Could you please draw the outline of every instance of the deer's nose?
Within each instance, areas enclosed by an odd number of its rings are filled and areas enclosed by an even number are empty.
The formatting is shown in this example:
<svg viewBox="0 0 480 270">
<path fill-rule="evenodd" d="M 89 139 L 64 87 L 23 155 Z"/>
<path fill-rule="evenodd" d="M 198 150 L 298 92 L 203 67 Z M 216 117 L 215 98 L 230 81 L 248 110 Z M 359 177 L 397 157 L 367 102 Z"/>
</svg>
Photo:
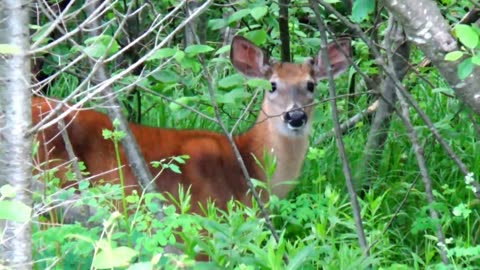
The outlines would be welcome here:
<svg viewBox="0 0 480 270">
<path fill-rule="evenodd" d="M 308 117 L 304 110 L 300 109 L 295 109 L 285 113 L 284 117 L 284 121 L 286 122 L 291 129 L 297 129 L 301 128 L 307 123 Z"/>
</svg>

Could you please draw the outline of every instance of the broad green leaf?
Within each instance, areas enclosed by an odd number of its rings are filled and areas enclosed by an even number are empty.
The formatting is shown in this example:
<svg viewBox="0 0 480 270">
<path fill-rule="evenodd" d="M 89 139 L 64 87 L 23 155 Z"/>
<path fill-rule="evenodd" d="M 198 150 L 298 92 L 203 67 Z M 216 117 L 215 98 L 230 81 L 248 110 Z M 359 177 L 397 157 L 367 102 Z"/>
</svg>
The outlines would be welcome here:
<svg viewBox="0 0 480 270">
<path fill-rule="evenodd" d="M 80 240 L 90 244 L 95 245 L 95 241 L 87 235 L 73 234 L 68 234 L 67 233 L 66 238 L 71 238 Z"/>
<path fill-rule="evenodd" d="M 115 248 L 107 248 L 97 253 L 93 261 L 93 267 L 100 269 L 109 269 L 117 267 L 124 267 L 128 266 L 133 258 L 137 256 L 138 252 L 128 247 L 119 247 Z"/>
<path fill-rule="evenodd" d="M 231 104 L 235 103 L 239 99 L 243 99 L 247 98 L 252 95 L 248 92 L 242 87 L 239 87 L 234 89 L 223 94 L 218 94 L 216 95 L 216 99 L 218 103 Z"/>
<path fill-rule="evenodd" d="M 462 51 L 454 51 L 447 53 L 445 56 L 445 60 L 448 61 L 456 61 L 460 59 L 464 54 Z"/>
<path fill-rule="evenodd" d="M 112 36 L 106 35 L 102 35 L 98 36 L 92 37 L 84 41 L 85 46 L 84 50 L 86 54 L 93 58 L 99 58 L 104 56 L 104 55 L 108 56 L 118 52 L 120 47 L 116 41 Z M 108 52 L 107 50 L 108 47 Z"/>
<path fill-rule="evenodd" d="M 373 0 L 355 0 L 352 9 L 352 17 L 351 15 L 352 21 L 353 21 L 358 23 L 364 20 L 368 17 L 368 15 L 374 11 L 375 5 L 375 1 Z"/>
<path fill-rule="evenodd" d="M 471 58 L 473 64 L 480 66 L 480 56 L 478 55 L 474 56 Z"/>
<path fill-rule="evenodd" d="M 83 181 L 78 182 L 79 188 L 79 190 L 86 190 L 90 185 L 90 181 L 85 180 Z"/>
<path fill-rule="evenodd" d="M 467 247 L 455 247 L 448 251 L 449 255 L 449 256 L 462 257 L 478 257 L 478 256 L 480 253 L 480 245 L 475 245 L 477 246 Z"/>
<path fill-rule="evenodd" d="M 175 100 L 175 102 L 171 102 L 169 105 L 169 109 L 175 112 L 183 108 L 183 106 L 181 106 L 181 104 L 186 105 L 188 105 L 197 100 L 199 99 L 197 97 L 189 96 L 184 96 Z"/>
<path fill-rule="evenodd" d="M 163 83 L 170 84 L 175 83 L 179 81 L 179 78 L 177 73 L 169 69 L 165 69 L 157 72 L 154 72 L 152 75 L 155 79 Z"/>
<path fill-rule="evenodd" d="M 6 184 L 0 187 L 0 193 L 1 197 L 10 198 L 11 198 L 15 197 L 16 193 L 16 192 L 13 186 L 9 185 L 10 184 Z"/>
<path fill-rule="evenodd" d="M 302 39 L 305 44 L 310 47 L 315 48 L 320 48 L 321 40 L 320 38 L 304 38 L 306 39 Z"/>
<path fill-rule="evenodd" d="M 247 81 L 247 85 L 250 87 L 255 88 L 259 88 L 267 90 L 271 90 L 271 83 L 270 81 L 265 79 L 260 79 L 254 78 L 252 79 L 248 79 Z"/>
<path fill-rule="evenodd" d="M 128 267 L 128 270 L 151 270 L 155 269 L 154 266 L 154 264 L 150 262 L 141 262 L 133 264 Z"/>
<path fill-rule="evenodd" d="M 432 89 L 432 93 L 442 93 L 450 95 L 454 95 L 454 91 L 450 88 L 445 87 L 442 87 L 438 88 Z"/>
<path fill-rule="evenodd" d="M 469 58 L 465 60 L 458 65 L 458 75 L 461 80 L 462 80 L 466 78 L 473 72 L 474 66 L 472 63 L 471 58 Z"/>
<path fill-rule="evenodd" d="M 216 55 L 222 54 L 229 51 L 231 47 L 230 45 L 225 45 L 227 46 L 224 46 L 216 51 L 215 54 Z"/>
<path fill-rule="evenodd" d="M 162 48 L 158 50 L 153 54 L 153 55 L 148 58 L 148 60 L 152 60 L 168 58 L 174 56 L 177 51 L 177 49 L 171 48 Z"/>
<path fill-rule="evenodd" d="M 315 251 L 315 245 L 312 244 L 304 248 L 299 252 L 292 258 L 289 261 L 288 267 L 285 269 L 289 270 L 302 269 L 303 263 L 307 260 L 313 258 L 316 252 Z"/>
<path fill-rule="evenodd" d="M 178 51 L 177 51 L 174 57 L 177 62 L 179 63 L 183 60 L 185 56 L 185 52 L 184 52 L 180 50 Z"/>
<path fill-rule="evenodd" d="M 473 49 L 478 45 L 479 41 L 479 36 L 474 29 L 470 26 L 462 24 L 458 24 L 455 28 L 455 33 L 456 31 L 457 36 L 463 45 L 470 49 Z"/>
<path fill-rule="evenodd" d="M 195 44 L 197 45 L 192 45 L 188 46 L 185 50 L 185 54 L 186 53 L 191 57 L 202 53 L 206 53 L 214 50 L 214 48 L 210 46 L 201 44 Z"/>
<path fill-rule="evenodd" d="M 209 20 L 208 25 L 209 28 L 213 30 L 216 30 L 225 28 L 228 24 L 227 20 L 223 19 L 213 19 Z"/>
<path fill-rule="evenodd" d="M 308 34 L 302 31 L 298 30 L 294 30 L 294 32 L 298 37 L 303 39 L 304 38 L 308 37 Z"/>
<path fill-rule="evenodd" d="M 14 55 L 19 54 L 21 50 L 20 49 L 18 46 L 11 44 L 0 44 L 0 54 L 10 55 Z"/>
<path fill-rule="evenodd" d="M 237 73 L 233 74 L 226 77 L 225 77 L 218 82 L 218 84 L 219 88 L 223 88 L 225 89 L 242 84 L 244 81 L 245 80 L 243 76 Z"/>
<path fill-rule="evenodd" d="M 33 34 L 31 38 L 33 42 L 36 42 L 41 39 L 41 44 L 47 44 L 51 39 L 51 37 L 49 37 L 47 32 L 49 29 L 52 23 L 53 22 L 49 22 L 41 25 L 30 25 L 30 28 L 37 31 Z"/>
<path fill-rule="evenodd" d="M 0 202 L 0 220 L 7 220 L 21 223 L 26 222 L 30 219 L 32 210 L 32 208 L 18 201 L 11 201 L 3 200 L 1 201 Z"/>
<path fill-rule="evenodd" d="M 229 17 L 227 21 L 229 25 L 230 23 L 236 22 L 240 20 L 244 17 L 250 14 L 250 9 L 243 9 L 235 12 Z"/>
<path fill-rule="evenodd" d="M 171 171 L 178 174 L 181 174 L 181 171 L 179 166 L 175 164 L 169 164 L 168 166 Z"/>
<path fill-rule="evenodd" d="M 257 45 L 261 45 L 266 43 L 268 35 L 266 31 L 262 29 L 258 29 L 260 30 L 255 30 L 247 33 L 245 36 L 248 39 Z"/>
<path fill-rule="evenodd" d="M 262 7 L 257 7 L 253 8 L 250 12 L 251 16 L 257 21 L 258 21 L 266 15 L 268 11 L 268 7 L 264 6 L 260 6 Z"/>
</svg>

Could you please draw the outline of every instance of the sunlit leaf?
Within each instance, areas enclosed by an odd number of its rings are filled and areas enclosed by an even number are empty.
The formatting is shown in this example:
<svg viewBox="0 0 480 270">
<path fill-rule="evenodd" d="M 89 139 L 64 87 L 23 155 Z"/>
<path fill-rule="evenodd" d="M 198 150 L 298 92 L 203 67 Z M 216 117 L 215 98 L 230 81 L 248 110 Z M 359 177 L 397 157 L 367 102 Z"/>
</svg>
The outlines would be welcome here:
<svg viewBox="0 0 480 270">
<path fill-rule="evenodd" d="M 3 197 L 7 198 L 11 198 L 15 197 L 16 193 L 15 188 L 12 186 L 8 184 L 6 184 L 0 187 L 0 195 Z"/>
<path fill-rule="evenodd" d="M 185 51 L 189 56 L 194 56 L 202 53 L 206 53 L 214 50 L 214 48 L 210 46 L 201 44 L 197 44 L 195 45 L 191 45 L 186 48 Z"/>
<path fill-rule="evenodd" d="M 266 31 L 263 29 L 258 29 L 260 30 L 256 30 L 248 32 L 245 36 L 248 39 L 257 45 L 261 45 L 266 43 L 268 35 Z"/>
<path fill-rule="evenodd" d="M 93 262 L 93 267 L 100 269 L 108 269 L 116 267 L 124 267 L 129 265 L 131 260 L 136 256 L 137 256 L 138 252 L 128 247 L 119 247 L 115 248 L 109 248 L 103 249 L 95 255 Z"/>
<path fill-rule="evenodd" d="M 250 14 L 250 9 L 243 9 L 235 12 L 231 15 L 229 16 L 228 21 L 227 19 L 228 24 L 239 21 L 240 20 L 246 16 Z"/>
<path fill-rule="evenodd" d="M 374 11 L 375 5 L 375 1 L 373 0 L 355 0 L 352 9 L 352 15 L 351 17 L 353 22 L 360 22 L 364 20 L 368 17 L 368 15 Z"/>
<path fill-rule="evenodd" d="M 268 7 L 264 6 L 259 6 L 261 7 L 256 7 L 251 10 L 250 13 L 255 20 L 258 21 L 266 15 L 268 11 Z"/>
<path fill-rule="evenodd" d="M 31 216 L 32 208 L 18 201 L 13 201 L 4 200 L 0 201 L 0 220 L 8 220 L 23 223 L 23 222 L 27 222 L 30 218 Z"/>
<path fill-rule="evenodd" d="M 445 60 L 448 61 L 456 61 L 460 59 L 464 54 L 462 51 L 454 51 L 447 53 L 445 56 Z"/>
<path fill-rule="evenodd" d="M 458 24 L 455 28 L 455 31 L 461 43 L 468 48 L 473 49 L 478 45 L 479 41 L 479 36 L 477 32 L 470 26 L 462 24 Z"/>
<path fill-rule="evenodd" d="M 463 80 L 464 79 L 468 77 L 473 71 L 474 70 L 474 66 L 472 63 L 471 58 L 464 60 L 463 62 L 458 65 L 458 74 L 459 78 Z"/>
<path fill-rule="evenodd" d="M 158 50 L 153 54 L 153 55 L 148 58 L 148 60 L 162 59 L 167 58 L 174 56 L 177 51 L 177 49 L 171 48 L 162 48 Z"/>
<path fill-rule="evenodd" d="M 21 50 L 20 49 L 18 46 L 11 44 L 0 44 L 0 54 L 10 55 L 14 55 L 19 54 Z"/>
</svg>

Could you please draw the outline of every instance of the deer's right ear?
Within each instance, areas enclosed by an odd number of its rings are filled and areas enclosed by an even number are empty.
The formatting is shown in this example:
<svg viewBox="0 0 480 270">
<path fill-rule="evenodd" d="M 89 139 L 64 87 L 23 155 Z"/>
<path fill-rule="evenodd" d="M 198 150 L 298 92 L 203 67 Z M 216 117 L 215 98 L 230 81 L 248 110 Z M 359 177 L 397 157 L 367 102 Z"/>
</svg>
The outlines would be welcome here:
<svg viewBox="0 0 480 270">
<path fill-rule="evenodd" d="M 252 42 L 240 36 L 235 36 L 232 41 L 230 54 L 230 58 L 231 62 L 235 68 L 246 76 L 251 77 L 263 78 L 267 77 L 267 75 L 270 69 L 268 57 L 262 50 L 262 49 L 253 44 Z"/>
</svg>

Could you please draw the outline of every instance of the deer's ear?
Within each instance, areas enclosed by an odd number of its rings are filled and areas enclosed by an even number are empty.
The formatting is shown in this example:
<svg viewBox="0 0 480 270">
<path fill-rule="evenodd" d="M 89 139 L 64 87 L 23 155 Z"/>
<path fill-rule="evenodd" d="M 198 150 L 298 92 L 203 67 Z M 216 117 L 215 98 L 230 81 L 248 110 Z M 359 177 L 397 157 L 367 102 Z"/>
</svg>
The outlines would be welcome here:
<svg viewBox="0 0 480 270">
<path fill-rule="evenodd" d="M 230 59 L 234 67 L 240 72 L 249 77 L 265 78 L 270 68 L 269 63 L 268 55 L 263 52 L 261 48 L 258 47 L 250 41 L 240 36 L 235 36 L 232 41 L 230 55 Z"/>
<path fill-rule="evenodd" d="M 335 42 L 330 42 L 327 47 L 327 51 L 330 62 L 331 70 L 333 76 L 336 77 L 346 71 L 350 64 L 349 63 L 348 58 L 351 58 L 351 42 L 350 38 L 340 38 Z M 326 78 L 328 75 L 326 71 L 326 66 L 322 59 L 322 51 L 320 51 L 314 59 L 315 71 L 316 69 L 315 76 L 318 80 Z"/>
</svg>

